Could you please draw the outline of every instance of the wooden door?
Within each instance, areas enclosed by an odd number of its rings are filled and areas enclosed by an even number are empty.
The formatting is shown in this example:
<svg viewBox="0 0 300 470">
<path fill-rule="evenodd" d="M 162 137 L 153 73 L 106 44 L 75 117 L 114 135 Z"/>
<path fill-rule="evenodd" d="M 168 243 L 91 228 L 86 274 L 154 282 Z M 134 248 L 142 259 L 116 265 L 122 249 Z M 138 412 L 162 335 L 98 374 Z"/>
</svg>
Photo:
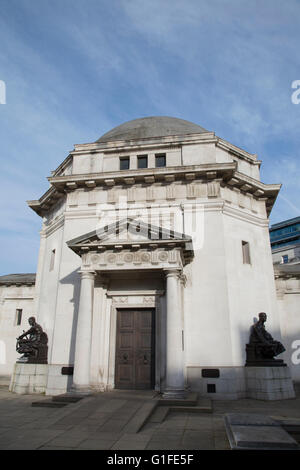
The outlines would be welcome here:
<svg viewBox="0 0 300 470">
<path fill-rule="evenodd" d="M 154 376 L 155 366 L 154 343 L 155 337 L 154 330 L 154 309 L 149 309 L 131 310 L 123 309 L 117 311 L 117 328 L 116 351 L 115 376 L 115 388 L 124 389 L 150 389 L 154 388 Z"/>
</svg>

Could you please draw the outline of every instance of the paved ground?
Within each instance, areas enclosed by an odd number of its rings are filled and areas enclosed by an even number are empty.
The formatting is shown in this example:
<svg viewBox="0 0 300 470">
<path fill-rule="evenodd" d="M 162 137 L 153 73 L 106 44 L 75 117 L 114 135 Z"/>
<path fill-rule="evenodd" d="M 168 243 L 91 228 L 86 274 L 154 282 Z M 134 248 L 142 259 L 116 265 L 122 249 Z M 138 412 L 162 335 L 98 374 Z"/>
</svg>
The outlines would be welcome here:
<svg viewBox="0 0 300 470">
<path fill-rule="evenodd" d="M 129 392 L 114 391 L 87 397 L 77 403 L 69 404 L 63 408 L 48 408 L 32 407 L 31 402 L 39 400 L 49 400 L 49 397 L 11 394 L 7 389 L 0 389 L 0 449 L 12 450 L 17 449 L 81 450 L 85 449 L 140 450 L 144 449 L 159 450 L 187 450 L 196 449 L 219 450 L 230 449 L 223 421 L 224 412 L 248 412 L 259 413 L 282 418 L 300 418 L 300 394 L 296 399 L 290 400 L 268 402 L 249 399 L 233 401 L 213 401 L 213 413 L 170 412 L 161 423 L 162 407 L 158 407 L 151 417 L 138 433 L 134 432 L 135 419 L 153 400 L 153 393 Z"/>
</svg>

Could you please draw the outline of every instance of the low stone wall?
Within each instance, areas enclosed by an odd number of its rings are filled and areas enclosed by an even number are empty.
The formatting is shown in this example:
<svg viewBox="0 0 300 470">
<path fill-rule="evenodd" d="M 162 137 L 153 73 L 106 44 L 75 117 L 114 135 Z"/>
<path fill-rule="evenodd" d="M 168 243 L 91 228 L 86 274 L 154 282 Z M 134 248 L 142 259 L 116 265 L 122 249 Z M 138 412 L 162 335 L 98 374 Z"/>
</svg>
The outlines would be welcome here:
<svg viewBox="0 0 300 470">
<path fill-rule="evenodd" d="M 221 367 L 217 368 L 187 367 L 187 382 L 191 391 L 198 392 L 200 396 L 209 397 L 213 399 L 230 399 L 251 398 L 265 400 L 275 400 L 295 398 L 295 393 L 290 371 L 289 367 L 285 366 L 279 367 L 239 367 Z"/>
<path fill-rule="evenodd" d="M 218 367 L 214 368 L 196 367 L 187 367 L 187 382 L 190 389 L 192 391 L 198 392 L 200 396 L 209 397 L 213 399 L 228 399 L 232 400 L 246 397 L 246 383 L 244 367 Z"/>
</svg>

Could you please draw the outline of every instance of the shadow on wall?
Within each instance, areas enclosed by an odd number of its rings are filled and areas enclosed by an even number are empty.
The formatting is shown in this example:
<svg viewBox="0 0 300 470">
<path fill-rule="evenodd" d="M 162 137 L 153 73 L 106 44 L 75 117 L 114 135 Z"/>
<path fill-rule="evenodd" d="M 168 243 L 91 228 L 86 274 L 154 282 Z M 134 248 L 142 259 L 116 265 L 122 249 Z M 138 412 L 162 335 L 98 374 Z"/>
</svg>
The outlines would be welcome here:
<svg viewBox="0 0 300 470">
<path fill-rule="evenodd" d="M 60 280 L 60 284 L 67 284 L 73 286 L 73 297 L 69 300 L 73 305 L 73 314 L 71 330 L 71 338 L 69 354 L 69 364 L 72 365 L 74 364 L 76 335 L 78 316 L 79 303 L 80 291 L 80 267 L 75 270 L 67 276 Z M 70 377 L 70 381 L 72 381 L 72 377 Z"/>
</svg>

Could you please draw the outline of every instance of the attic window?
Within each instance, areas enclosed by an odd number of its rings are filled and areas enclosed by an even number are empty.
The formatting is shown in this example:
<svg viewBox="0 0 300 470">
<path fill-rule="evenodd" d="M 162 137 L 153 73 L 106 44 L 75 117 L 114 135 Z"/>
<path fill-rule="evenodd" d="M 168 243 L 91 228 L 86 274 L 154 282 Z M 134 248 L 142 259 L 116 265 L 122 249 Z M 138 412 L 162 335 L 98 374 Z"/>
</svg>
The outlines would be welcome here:
<svg viewBox="0 0 300 470">
<path fill-rule="evenodd" d="M 165 167 L 166 165 L 166 155 L 165 153 L 163 154 L 156 154 L 155 157 L 155 166 L 158 167 Z"/>
<path fill-rule="evenodd" d="M 138 169 L 140 169 L 147 168 L 148 166 L 148 156 L 146 155 L 139 155 L 137 158 L 138 165 Z"/>
<path fill-rule="evenodd" d="M 130 165 L 130 162 L 129 157 L 120 157 L 120 170 L 128 170 Z"/>
</svg>

